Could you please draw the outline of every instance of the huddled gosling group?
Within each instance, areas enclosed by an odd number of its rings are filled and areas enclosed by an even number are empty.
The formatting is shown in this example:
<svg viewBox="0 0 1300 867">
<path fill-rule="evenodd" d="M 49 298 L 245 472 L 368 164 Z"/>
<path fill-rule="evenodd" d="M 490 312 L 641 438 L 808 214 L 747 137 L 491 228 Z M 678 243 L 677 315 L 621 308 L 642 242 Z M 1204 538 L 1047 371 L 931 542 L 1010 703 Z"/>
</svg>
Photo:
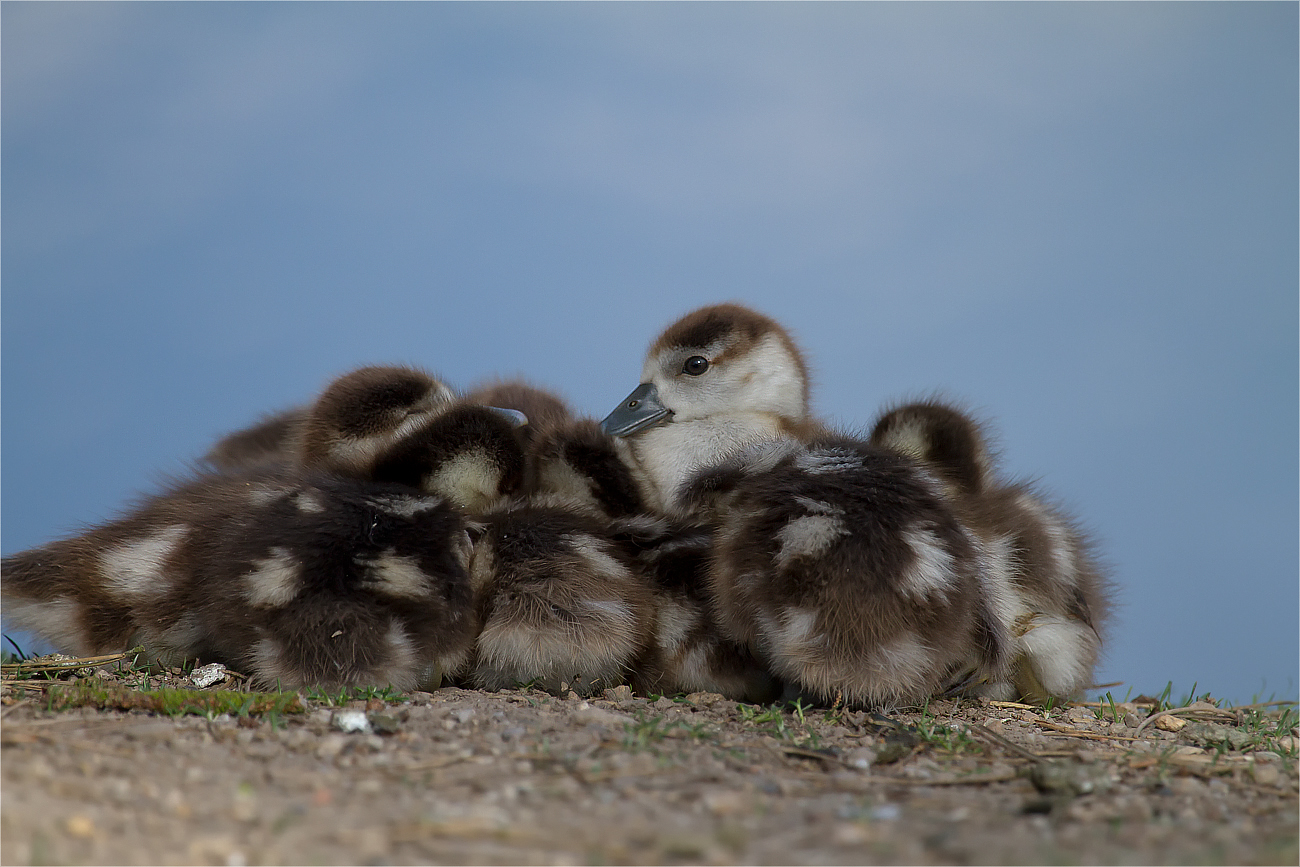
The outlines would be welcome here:
<svg viewBox="0 0 1300 867">
<path fill-rule="evenodd" d="M 865 439 L 832 429 L 810 412 L 808 366 L 790 334 L 774 320 L 738 304 L 719 304 L 693 311 L 665 329 L 648 349 L 638 387 L 601 422 L 579 416 L 555 394 L 521 381 L 495 381 L 461 394 L 424 371 L 402 366 L 367 366 L 333 380 L 311 404 L 281 412 L 218 441 L 190 475 L 113 522 L 3 559 L 0 587 L 6 621 L 81 657 L 138 648 L 161 665 L 220 661 L 265 688 L 376 686 L 428 690 L 449 683 L 489 690 L 525 686 L 590 695 L 623 683 L 646 695 L 706 691 L 753 703 L 788 698 L 877 709 L 912 705 L 941 694 L 1041 702 L 1076 696 L 1092 682 L 1109 608 L 1110 586 L 1087 540 L 1068 516 L 1030 485 L 1001 479 L 983 427 L 961 408 L 935 399 L 887 408 Z"/>
</svg>

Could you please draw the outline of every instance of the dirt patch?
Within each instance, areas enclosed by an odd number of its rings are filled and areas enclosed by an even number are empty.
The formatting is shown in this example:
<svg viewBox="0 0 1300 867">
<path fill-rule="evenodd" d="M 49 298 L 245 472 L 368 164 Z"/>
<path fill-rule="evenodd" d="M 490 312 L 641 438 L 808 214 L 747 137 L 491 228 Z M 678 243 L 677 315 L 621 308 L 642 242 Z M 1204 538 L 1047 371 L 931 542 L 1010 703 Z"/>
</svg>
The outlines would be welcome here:
<svg viewBox="0 0 1300 867">
<path fill-rule="evenodd" d="M 146 675 L 103 667 L 60 672 L 54 681 L 6 680 L 3 693 L 0 858 L 5 864 L 98 863 L 294 864 L 481 863 L 538 864 L 659 863 L 1297 863 L 1297 737 L 1294 708 L 1190 706 L 1151 720 L 1152 703 L 1034 709 L 1009 703 L 941 701 L 884 715 L 800 706 L 751 707 L 708 693 L 651 700 L 621 688 L 587 700 L 524 689 L 491 693 L 453 688 L 403 695 L 371 691 L 360 698 L 306 694 L 291 702 L 252 702 L 231 679 L 211 687 L 228 693 L 192 706 L 150 704 L 167 688 L 193 691 L 187 674 Z M 123 699 L 129 691 L 156 698 Z"/>
</svg>

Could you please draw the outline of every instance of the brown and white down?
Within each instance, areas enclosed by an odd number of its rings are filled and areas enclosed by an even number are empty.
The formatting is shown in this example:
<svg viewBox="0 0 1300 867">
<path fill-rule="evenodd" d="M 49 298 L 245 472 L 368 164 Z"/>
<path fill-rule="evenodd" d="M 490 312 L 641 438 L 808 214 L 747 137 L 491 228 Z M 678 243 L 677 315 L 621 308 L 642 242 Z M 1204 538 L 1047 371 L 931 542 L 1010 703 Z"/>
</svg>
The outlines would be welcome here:
<svg viewBox="0 0 1300 867">
<path fill-rule="evenodd" d="M 815 698 L 858 705 L 893 706 L 916 703 L 973 674 L 980 681 L 1004 678 L 1010 637 L 994 613 L 982 574 L 982 551 L 978 541 L 949 507 L 938 484 L 911 461 L 851 439 L 825 436 L 806 441 L 789 440 L 753 449 L 697 474 L 684 496 L 701 511 L 713 513 L 716 530 L 710 585 L 723 629 L 767 659 L 776 673 Z"/>
<path fill-rule="evenodd" d="M 542 495 L 509 502 L 481 516 L 470 569 L 481 626 L 470 681 L 481 688 L 498 689 L 530 684 L 555 693 L 569 688 L 582 694 L 595 694 L 626 681 L 650 645 L 654 606 L 652 590 L 639 573 L 634 562 L 610 536 L 609 523 L 603 514 L 566 499 Z"/>
<path fill-rule="evenodd" d="M 779 696 L 780 685 L 753 655 L 718 631 L 702 585 L 712 539 L 708 527 L 651 516 L 619 444 L 592 419 L 576 417 L 558 397 L 519 381 L 506 381 L 470 393 L 467 397 L 527 413 L 528 495 L 524 500 L 533 509 L 505 509 L 498 521 L 511 521 L 513 534 L 528 533 L 534 547 L 515 551 L 521 557 L 517 570 L 531 573 L 530 585 L 568 599 L 561 611 L 633 611 L 632 616 L 600 620 L 549 616 L 536 606 L 525 630 L 516 607 L 494 607 L 484 612 L 485 628 L 481 646 L 492 645 L 493 663 L 478 682 L 500 686 L 528 672 L 546 671 L 538 681 L 552 689 L 559 683 L 608 686 L 625 680 L 642 693 L 717 692 L 739 700 L 762 701 Z M 602 551 L 619 564 L 614 569 L 606 559 L 576 556 L 562 536 L 586 536 L 585 549 Z M 551 673 L 543 660 L 554 660 L 573 675 L 566 679 Z M 588 628 L 604 630 L 597 643 L 586 639 Z M 574 658 L 562 659 L 561 649 L 574 646 Z M 573 524 L 568 534 L 553 533 L 553 529 Z M 504 571 L 498 565 L 495 584 L 500 587 Z M 530 525 L 539 524 L 551 529 L 538 531 Z M 648 606 L 650 630 L 644 633 Z"/>
<path fill-rule="evenodd" d="M 77 536 L 4 558 L 2 585 L 5 614 L 15 626 L 42 635 L 67 652 L 88 655 L 121 651 L 138 644 L 167 665 L 193 659 L 222 662 L 263 686 L 392 684 L 400 688 L 431 687 L 466 663 L 476 631 L 468 571 L 470 542 L 463 517 L 439 497 L 424 495 L 403 486 L 359 483 L 330 476 L 269 470 L 229 475 L 202 475 L 152 498 L 125 517 Z"/>
<path fill-rule="evenodd" d="M 649 592 L 611 541 L 585 482 L 559 490 L 542 489 L 538 483 L 556 474 L 540 472 L 536 445 L 564 441 L 578 423 L 558 397 L 521 381 L 497 382 L 423 416 L 404 407 L 421 392 L 404 387 L 398 370 L 399 375 L 354 377 L 332 402 L 329 389 L 317 405 L 337 409 L 320 415 L 335 422 L 308 424 L 304 432 L 302 463 L 310 465 L 321 456 L 353 455 L 349 466 L 335 457 L 329 464 L 335 472 L 352 472 L 374 481 L 398 482 L 446 497 L 469 518 L 474 545 L 471 570 L 479 631 L 466 677 L 475 686 L 495 688 L 530 682 L 557 692 L 563 684 L 585 691 L 621 683 L 644 647 Z M 528 418 L 522 427 L 501 410 Z M 379 418 L 357 418 L 366 406 Z M 314 438 L 330 444 L 331 448 L 312 448 Z M 352 437 L 340 436 L 345 420 Z"/>
<path fill-rule="evenodd" d="M 147 501 L 130 516 L 71 539 L 5 559 L 5 611 L 14 621 L 75 650 L 120 650 L 136 642 L 161 660 L 219 659 L 267 684 L 431 685 L 464 667 L 476 633 L 468 576 L 470 539 L 464 513 L 501 501 L 521 486 L 525 466 L 516 433 L 519 421 L 492 408 L 448 403 L 446 387 L 421 372 L 399 367 L 367 367 L 338 378 L 314 403 L 293 435 L 293 452 L 252 470 L 202 474 Z"/>
<path fill-rule="evenodd" d="M 563 686 L 589 692 L 623 682 L 648 641 L 650 593 L 621 549 L 609 538 L 608 522 L 584 481 L 551 491 L 544 487 L 535 445 L 560 440 L 579 422 L 557 396 L 522 381 L 497 381 L 469 392 L 428 426 L 439 435 L 416 434 L 374 457 L 372 476 L 402 480 L 445 495 L 467 515 L 474 543 L 471 570 L 479 632 L 464 682 L 489 689 L 532 683 L 556 692 Z M 527 418 L 527 423 L 505 432 L 503 410 Z"/>
<path fill-rule="evenodd" d="M 524 494 L 532 496 L 561 497 L 588 508 L 595 508 L 610 518 L 639 513 L 645 509 L 642 498 L 613 438 L 603 432 L 596 420 L 576 415 L 564 400 L 554 393 L 521 380 L 498 380 L 470 391 L 465 397 L 465 401 L 518 411 L 528 419 L 522 431 L 527 464 Z"/>
<path fill-rule="evenodd" d="M 979 686 L 979 692 L 991 698 L 1018 698 L 1036 703 L 1078 696 L 1092 681 L 1114 592 L 1087 538 L 1060 508 L 1050 503 L 1030 484 L 1001 481 L 983 428 L 967 413 L 944 401 L 926 400 L 901 405 L 884 412 L 873 427 L 871 442 L 926 463 L 943 482 L 949 497 L 966 523 L 982 540 L 988 563 L 985 572 L 995 613 L 1013 636 L 1012 663 L 1009 678 Z"/>
<path fill-rule="evenodd" d="M 293 442 L 289 465 L 359 481 L 400 484 L 443 497 L 470 516 L 520 492 L 525 482 L 525 462 L 522 446 L 522 417 L 511 411 L 455 399 L 448 387 L 422 370 L 400 366 L 370 366 L 357 369 L 332 381 L 308 410 Z"/>
<path fill-rule="evenodd" d="M 980 541 L 949 505 L 939 482 L 919 462 L 825 430 L 809 416 L 807 365 L 787 331 L 769 318 L 735 304 L 698 309 L 667 328 L 649 348 L 640 386 L 603 422 L 607 432 L 626 438 L 629 457 L 647 499 L 668 514 L 711 519 L 716 532 L 708 588 L 723 631 L 765 660 L 776 674 L 818 699 L 868 705 L 894 705 L 921 701 L 971 670 L 982 680 L 1002 679 L 1010 641 L 987 592 Z"/>
<path fill-rule="evenodd" d="M 649 581 L 655 599 L 653 640 L 648 652 L 641 657 L 631 683 L 638 692 L 649 694 L 712 692 L 742 702 L 765 703 L 778 699 L 784 687 L 759 657 L 720 630 L 707 582 L 713 547 L 713 529 L 705 523 L 675 521 L 659 516 L 637 515 L 614 521 L 614 538 L 633 556 L 639 573 Z"/>
<path fill-rule="evenodd" d="M 449 405 L 456 398 L 450 388 L 426 371 L 413 367 L 397 365 L 375 365 L 358 368 L 332 380 L 312 403 L 269 415 L 253 425 L 222 437 L 200 460 L 205 468 L 222 472 L 234 472 L 273 465 L 297 464 L 304 456 L 315 467 L 355 477 L 377 450 L 401 438 L 404 431 Z"/>
</svg>

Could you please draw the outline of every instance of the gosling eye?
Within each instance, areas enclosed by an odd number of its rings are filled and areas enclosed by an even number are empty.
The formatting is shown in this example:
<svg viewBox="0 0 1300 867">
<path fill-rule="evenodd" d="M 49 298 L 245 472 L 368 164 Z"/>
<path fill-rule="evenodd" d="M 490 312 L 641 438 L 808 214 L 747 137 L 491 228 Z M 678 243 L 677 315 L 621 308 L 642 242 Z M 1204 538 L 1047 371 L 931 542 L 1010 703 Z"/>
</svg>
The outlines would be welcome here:
<svg viewBox="0 0 1300 867">
<path fill-rule="evenodd" d="M 688 358 L 685 362 L 683 368 L 683 372 L 692 376 L 699 376 L 709 369 L 709 362 L 707 358 L 698 355 Z"/>
</svg>

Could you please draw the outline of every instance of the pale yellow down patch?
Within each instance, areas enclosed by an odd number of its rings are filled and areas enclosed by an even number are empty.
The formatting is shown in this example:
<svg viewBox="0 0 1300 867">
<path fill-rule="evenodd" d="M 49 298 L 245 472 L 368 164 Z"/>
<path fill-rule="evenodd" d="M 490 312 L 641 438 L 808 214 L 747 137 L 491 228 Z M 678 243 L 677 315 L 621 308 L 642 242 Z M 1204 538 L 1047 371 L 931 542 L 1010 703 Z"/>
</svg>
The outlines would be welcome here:
<svg viewBox="0 0 1300 867">
<path fill-rule="evenodd" d="M 473 451 L 458 455 L 443 463 L 436 472 L 426 478 L 425 487 L 429 490 L 445 497 L 460 508 L 473 512 L 482 512 L 500 498 L 498 491 L 501 478 L 500 472 L 487 454 L 481 450 Z"/>
<path fill-rule="evenodd" d="M 670 654 L 676 653 L 698 621 L 700 615 L 692 608 L 666 599 L 661 602 L 656 619 L 656 634 L 659 647 Z"/>
<path fill-rule="evenodd" d="M 276 547 L 271 549 L 270 556 L 254 562 L 254 570 L 245 576 L 245 596 L 254 607 L 272 608 L 281 607 L 292 601 L 300 588 L 300 563 L 286 548 Z"/>
<path fill-rule="evenodd" d="M 188 529 L 185 525 L 176 524 L 136 541 L 123 544 L 104 553 L 101 557 L 100 566 L 106 582 L 106 589 L 116 590 L 126 597 L 134 599 L 157 596 L 170 589 L 170 582 L 166 577 L 164 567 L 167 559 L 186 535 Z"/>
<path fill-rule="evenodd" d="M 370 570 L 365 586 L 387 596 L 414 599 L 424 599 L 430 595 L 429 579 L 413 558 L 386 553 L 375 559 Z"/>
<path fill-rule="evenodd" d="M 840 518 L 827 515 L 809 515 L 793 519 L 781 528 L 776 534 L 780 547 L 774 558 L 776 565 L 783 569 L 796 559 L 818 557 L 828 551 L 836 539 L 850 532 Z"/>
<path fill-rule="evenodd" d="M 956 584 L 954 556 L 943 547 L 941 542 L 931 531 L 910 527 L 901 534 L 915 557 L 902 574 L 899 588 L 902 593 L 917 601 L 926 601 L 933 595 L 945 596 Z"/>
<path fill-rule="evenodd" d="M 1055 615 L 1036 615 L 1018 642 L 1043 687 L 1052 695 L 1070 696 L 1087 686 L 1097 657 L 1098 641 L 1094 632 L 1079 621 Z"/>
<path fill-rule="evenodd" d="M 596 575 L 616 582 L 627 582 L 633 579 L 628 569 L 604 550 L 605 545 L 598 539 L 588 534 L 580 534 L 567 534 L 562 537 L 569 545 L 572 551 L 584 560 L 587 568 Z"/>
<path fill-rule="evenodd" d="M 588 505 L 595 505 L 596 501 L 592 495 L 592 483 L 590 478 L 580 473 L 565 461 L 551 460 L 544 463 L 541 470 L 538 485 L 541 490 L 563 494 L 576 498 Z"/>
</svg>

